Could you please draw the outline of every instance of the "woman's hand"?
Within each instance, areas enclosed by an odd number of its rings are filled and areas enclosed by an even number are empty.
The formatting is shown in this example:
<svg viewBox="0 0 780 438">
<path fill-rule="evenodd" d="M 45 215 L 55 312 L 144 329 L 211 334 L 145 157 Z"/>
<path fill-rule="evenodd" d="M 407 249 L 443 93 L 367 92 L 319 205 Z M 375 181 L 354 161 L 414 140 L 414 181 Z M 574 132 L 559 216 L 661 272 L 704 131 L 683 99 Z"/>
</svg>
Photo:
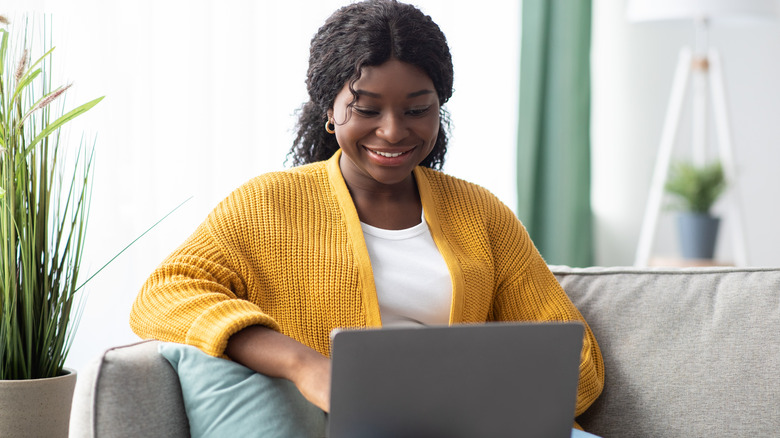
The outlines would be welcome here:
<svg viewBox="0 0 780 438">
<path fill-rule="evenodd" d="M 250 326 L 231 336 L 225 353 L 233 360 L 260 373 L 271 377 L 284 378 L 293 382 L 306 399 L 326 412 L 329 412 L 331 368 L 331 360 L 307 346 L 283 334 L 262 326 Z"/>
<path fill-rule="evenodd" d="M 324 411 L 329 412 L 331 374 L 331 360 L 312 350 L 318 357 L 313 355 L 302 363 L 300 367 L 297 371 L 292 373 L 290 380 L 294 382 L 296 386 L 306 399 Z"/>
</svg>

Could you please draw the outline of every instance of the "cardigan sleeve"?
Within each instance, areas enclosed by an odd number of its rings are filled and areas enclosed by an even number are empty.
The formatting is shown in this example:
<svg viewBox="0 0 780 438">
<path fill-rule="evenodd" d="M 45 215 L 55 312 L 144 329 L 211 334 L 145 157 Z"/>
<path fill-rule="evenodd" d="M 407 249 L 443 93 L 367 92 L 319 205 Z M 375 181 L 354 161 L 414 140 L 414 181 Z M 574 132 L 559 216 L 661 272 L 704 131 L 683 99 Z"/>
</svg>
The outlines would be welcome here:
<svg viewBox="0 0 780 438">
<path fill-rule="evenodd" d="M 511 211 L 507 211 L 512 217 L 509 226 L 505 221 L 501 233 L 516 234 L 512 237 L 504 236 L 496 240 L 498 246 L 494 250 L 496 261 L 502 268 L 497 269 L 497 289 L 493 305 L 493 319 L 501 321 L 579 321 L 586 325 L 579 369 L 580 373 L 575 415 L 580 415 L 596 400 L 603 390 L 604 380 L 604 365 L 600 350 L 590 327 L 568 297 L 533 244 L 525 228 Z M 511 243 L 513 248 L 503 246 Z"/>
<path fill-rule="evenodd" d="M 589 326 L 580 313 L 571 302 L 540 256 L 536 256 L 528 265 L 528 271 L 502 287 L 494 303 L 494 320 L 513 321 L 581 321 L 585 326 L 585 331 L 579 369 L 580 373 L 575 415 L 580 415 L 595 401 L 603 390 L 604 380 L 604 364 L 597 342 Z"/>
<path fill-rule="evenodd" d="M 280 329 L 276 321 L 247 299 L 247 286 L 243 276 L 234 268 L 212 232 L 215 219 L 213 213 L 200 227 L 152 273 L 143 286 L 132 307 L 129 325 L 139 337 L 193 345 L 213 356 L 223 356 L 229 337 L 249 325 L 263 325 L 276 330 Z"/>
</svg>

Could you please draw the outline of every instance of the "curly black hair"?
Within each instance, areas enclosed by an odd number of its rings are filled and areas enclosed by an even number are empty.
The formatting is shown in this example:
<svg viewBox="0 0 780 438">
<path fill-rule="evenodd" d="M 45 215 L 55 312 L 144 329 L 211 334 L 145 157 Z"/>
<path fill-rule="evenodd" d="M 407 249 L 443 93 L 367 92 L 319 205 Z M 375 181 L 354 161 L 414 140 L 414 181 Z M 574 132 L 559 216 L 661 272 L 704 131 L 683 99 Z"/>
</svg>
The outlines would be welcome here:
<svg viewBox="0 0 780 438">
<path fill-rule="evenodd" d="M 421 68 L 431 79 L 438 95 L 440 110 L 440 123 L 438 135 L 433 150 L 420 165 L 437 169 L 442 168 L 447 147 L 447 129 L 449 125 L 449 117 L 443 106 L 453 94 L 453 69 L 450 51 L 444 34 L 433 20 L 414 6 L 393 0 L 368 0 L 342 7 L 330 16 L 312 39 L 310 48 L 309 67 L 306 81 L 309 99 L 300 109 L 296 137 L 288 157 L 293 157 L 293 165 L 300 165 L 328 159 L 339 147 L 335 136 L 327 133 L 324 128 L 328 112 L 341 89 L 348 83 L 354 97 L 350 106 L 356 102 L 357 94 L 352 85 L 360 78 L 362 67 L 378 66 L 393 58 Z"/>
</svg>

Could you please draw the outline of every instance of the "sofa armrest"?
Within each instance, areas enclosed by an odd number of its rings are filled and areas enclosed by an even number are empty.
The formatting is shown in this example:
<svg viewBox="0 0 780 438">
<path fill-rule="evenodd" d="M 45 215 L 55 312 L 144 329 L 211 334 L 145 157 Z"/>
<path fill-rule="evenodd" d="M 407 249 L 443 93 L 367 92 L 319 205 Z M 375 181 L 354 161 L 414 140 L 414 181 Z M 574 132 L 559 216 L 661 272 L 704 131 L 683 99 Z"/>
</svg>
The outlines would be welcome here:
<svg viewBox="0 0 780 438">
<path fill-rule="evenodd" d="M 107 350 L 78 372 L 78 377 L 73 399 L 70 424 L 70 437 L 81 438 L 136 437 L 189 437 L 189 428 L 178 378 L 173 368 L 158 352 L 158 341 L 144 341 Z"/>
</svg>

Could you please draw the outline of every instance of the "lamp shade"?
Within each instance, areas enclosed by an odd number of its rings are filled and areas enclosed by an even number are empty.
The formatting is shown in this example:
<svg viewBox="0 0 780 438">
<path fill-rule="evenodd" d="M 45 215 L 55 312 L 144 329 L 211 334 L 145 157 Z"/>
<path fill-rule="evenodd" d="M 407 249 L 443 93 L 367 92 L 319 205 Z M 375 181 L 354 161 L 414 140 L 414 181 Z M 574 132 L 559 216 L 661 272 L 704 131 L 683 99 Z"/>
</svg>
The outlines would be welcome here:
<svg viewBox="0 0 780 438">
<path fill-rule="evenodd" d="M 715 21 L 767 19 L 775 18 L 778 12 L 778 0 L 628 0 L 627 9 L 627 18 L 631 21 L 690 20 L 706 19 Z"/>
</svg>

